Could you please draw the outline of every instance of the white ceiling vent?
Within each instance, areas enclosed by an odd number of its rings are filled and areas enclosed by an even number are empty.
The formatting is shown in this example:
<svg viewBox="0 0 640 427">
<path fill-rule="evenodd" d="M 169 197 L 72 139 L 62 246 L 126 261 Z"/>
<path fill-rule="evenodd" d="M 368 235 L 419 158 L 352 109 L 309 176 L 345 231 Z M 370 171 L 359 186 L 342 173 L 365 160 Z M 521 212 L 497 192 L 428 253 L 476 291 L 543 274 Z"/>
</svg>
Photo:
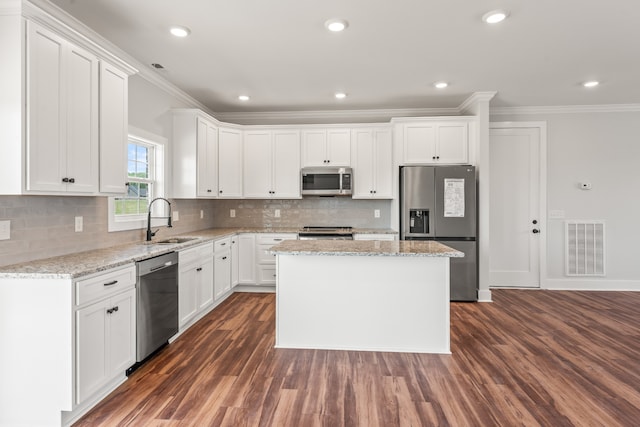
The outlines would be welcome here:
<svg viewBox="0 0 640 427">
<path fill-rule="evenodd" d="M 566 263 L 565 272 L 567 276 L 605 276 L 604 230 L 604 221 L 583 220 L 577 221 L 568 219 L 565 223 L 565 257 Z"/>
</svg>

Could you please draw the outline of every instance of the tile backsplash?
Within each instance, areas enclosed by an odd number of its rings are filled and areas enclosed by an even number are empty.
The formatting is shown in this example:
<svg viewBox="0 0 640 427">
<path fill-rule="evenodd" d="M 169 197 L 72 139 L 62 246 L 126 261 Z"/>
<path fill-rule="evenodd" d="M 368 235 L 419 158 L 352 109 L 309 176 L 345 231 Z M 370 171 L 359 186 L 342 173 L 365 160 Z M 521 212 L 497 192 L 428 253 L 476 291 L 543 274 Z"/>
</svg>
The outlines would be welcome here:
<svg viewBox="0 0 640 427">
<path fill-rule="evenodd" d="M 141 241 L 145 238 L 143 230 L 108 232 L 107 197 L 45 196 L 0 196 L 0 220 L 11 220 L 10 240 L 0 240 L 0 266 L 55 256 Z M 188 233 L 192 231 L 214 227 L 299 227 L 305 225 L 335 225 L 365 228 L 389 228 L 391 200 L 357 200 L 336 197 L 332 198 L 308 198 L 293 200 L 203 200 L 171 199 L 173 212 L 179 211 L 179 221 L 174 221 L 172 229 L 161 228 L 158 236 L 163 237 Z M 83 216 L 83 232 L 75 232 L 75 216 Z M 374 210 L 380 210 L 380 218 L 374 218 Z M 230 209 L 235 209 L 235 218 L 230 217 Z M 280 217 L 275 216 L 276 210 L 280 210 Z M 199 218 L 202 210 L 204 218 Z"/>
<path fill-rule="evenodd" d="M 350 198 L 336 197 L 312 197 L 292 200 L 217 200 L 213 202 L 213 213 L 216 227 L 298 227 L 306 225 L 331 226 L 350 226 L 362 228 L 389 228 L 391 200 L 354 200 Z M 374 218 L 374 210 L 380 210 L 380 218 Z M 235 209 L 235 219 L 230 216 L 230 209 Z M 280 210 L 280 217 L 276 217 L 276 210 Z"/>
<path fill-rule="evenodd" d="M 107 197 L 45 196 L 0 196 L 0 220 L 11 220 L 11 240 L 0 240 L 0 266 L 60 255 L 141 241 L 145 238 L 145 230 L 136 230 L 113 232 L 108 232 Z M 160 228 L 158 237 L 182 234 L 195 230 L 213 227 L 213 218 L 210 214 L 211 200 L 172 200 L 172 209 L 179 212 L 179 221 L 174 221 L 172 229 Z M 83 232 L 75 232 L 75 216 L 83 216 Z M 204 211 L 204 218 L 200 220 L 200 209 Z"/>
</svg>

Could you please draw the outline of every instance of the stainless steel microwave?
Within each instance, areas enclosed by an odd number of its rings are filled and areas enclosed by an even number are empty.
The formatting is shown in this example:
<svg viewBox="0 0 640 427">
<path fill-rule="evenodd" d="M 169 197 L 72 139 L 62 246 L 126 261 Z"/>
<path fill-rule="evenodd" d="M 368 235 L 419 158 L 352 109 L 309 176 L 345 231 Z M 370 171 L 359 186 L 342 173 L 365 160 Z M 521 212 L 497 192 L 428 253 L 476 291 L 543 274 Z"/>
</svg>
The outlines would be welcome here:
<svg viewBox="0 0 640 427">
<path fill-rule="evenodd" d="M 302 195 L 311 196 L 348 196 L 352 195 L 353 182 L 352 181 L 352 169 L 347 167 L 319 167 L 315 168 L 304 168 L 301 170 L 302 190 Z"/>
</svg>

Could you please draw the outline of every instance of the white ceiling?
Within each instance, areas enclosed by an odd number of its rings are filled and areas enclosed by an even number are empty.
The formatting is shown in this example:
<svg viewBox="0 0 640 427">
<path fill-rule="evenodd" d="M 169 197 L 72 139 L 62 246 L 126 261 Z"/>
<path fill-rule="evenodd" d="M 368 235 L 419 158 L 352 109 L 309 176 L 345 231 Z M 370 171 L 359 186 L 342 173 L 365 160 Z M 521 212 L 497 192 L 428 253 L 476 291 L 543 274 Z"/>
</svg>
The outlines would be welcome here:
<svg viewBox="0 0 640 427">
<path fill-rule="evenodd" d="M 51 1 L 145 64 L 160 63 L 166 68 L 158 73 L 215 112 L 250 112 L 424 108 L 455 108 L 475 91 L 498 91 L 491 106 L 548 106 L 640 103 L 640 2 L 630 0 L 361 0 L 54 0 Z M 480 20 L 484 13 L 499 8 L 510 10 L 510 19 L 491 27 Z M 350 21 L 346 32 L 335 34 L 325 30 L 324 21 L 337 17 Z M 189 37 L 180 40 L 167 32 L 170 25 L 185 25 L 193 31 Z M 602 82 L 599 87 L 587 90 L 580 83 L 593 78 Z M 432 87 L 433 81 L 447 80 L 451 86 L 441 91 Z M 334 100 L 333 93 L 342 90 L 350 95 L 343 101 Z M 239 94 L 249 94 L 252 99 L 244 104 L 237 100 Z"/>
</svg>

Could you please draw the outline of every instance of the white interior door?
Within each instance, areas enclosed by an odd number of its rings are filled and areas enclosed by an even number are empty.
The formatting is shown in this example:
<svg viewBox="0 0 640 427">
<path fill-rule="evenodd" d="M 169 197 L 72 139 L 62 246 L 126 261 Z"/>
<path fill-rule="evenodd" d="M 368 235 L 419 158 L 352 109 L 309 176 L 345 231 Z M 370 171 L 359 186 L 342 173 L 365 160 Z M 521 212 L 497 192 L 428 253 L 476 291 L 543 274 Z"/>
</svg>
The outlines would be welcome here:
<svg viewBox="0 0 640 427">
<path fill-rule="evenodd" d="M 541 141 L 539 128 L 495 128 L 490 130 L 490 268 L 489 276 L 491 287 L 540 287 L 540 223 L 541 219 L 540 196 L 540 159 Z"/>
</svg>

